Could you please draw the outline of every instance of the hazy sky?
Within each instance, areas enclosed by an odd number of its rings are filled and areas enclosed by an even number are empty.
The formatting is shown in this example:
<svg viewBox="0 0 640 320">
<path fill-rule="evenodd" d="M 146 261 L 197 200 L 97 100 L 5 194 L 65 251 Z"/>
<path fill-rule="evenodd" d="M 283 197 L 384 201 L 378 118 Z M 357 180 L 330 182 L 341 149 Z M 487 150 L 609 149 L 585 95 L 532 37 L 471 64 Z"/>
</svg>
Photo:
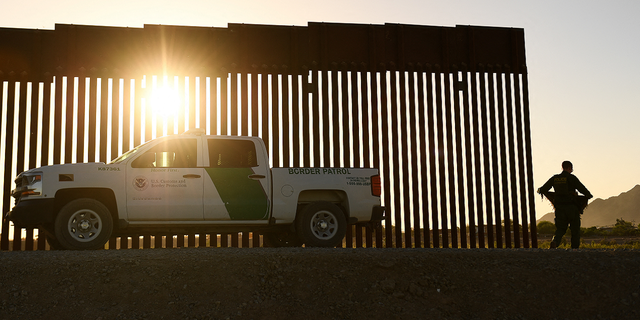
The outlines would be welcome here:
<svg viewBox="0 0 640 320">
<path fill-rule="evenodd" d="M 567 158 L 574 163 L 574 172 L 596 197 L 605 199 L 629 190 L 640 182 L 640 21 L 640 1 L 432 1 L 422 0 L 364 1 L 240 0 L 221 1 L 207 0 L 108 0 L 93 1 L 79 0 L 0 0 L 0 27 L 53 29 L 56 23 L 92 25 L 141 27 L 145 24 L 157 24 L 225 27 L 230 23 L 290 25 L 306 26 L 308 21 L 375 24 L 392 23 L 443 26 L 470 25 L 524 28 L 529 79 L 535 186 L 540 186 L 553 174 L 559 172 L 561 162 Z M 551 211 L 550 207 L 537 197 L 537 217 Z"/>
</svg>

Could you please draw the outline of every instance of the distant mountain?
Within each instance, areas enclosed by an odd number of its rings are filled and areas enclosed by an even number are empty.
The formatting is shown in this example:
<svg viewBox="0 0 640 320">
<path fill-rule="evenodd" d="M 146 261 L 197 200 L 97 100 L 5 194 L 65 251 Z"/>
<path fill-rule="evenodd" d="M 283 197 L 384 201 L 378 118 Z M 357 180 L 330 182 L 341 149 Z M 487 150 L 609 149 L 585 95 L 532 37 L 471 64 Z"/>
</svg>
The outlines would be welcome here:
<svg viewBox="0 0 640 320">
<path fill-rule="evenodd" d="M 629 222 L 633 221 L 637 224 L 640 223 L 640 185 L 636 185 L 634 188 L 617 196 L 611 197 L 605 200 L 598 198 L 590 202 L 583 215 L 581 226 L 587 228 L 593 226 L 611 226 L 615 224 L 617 219 L 622 219 Z M 554 213 L 550 212 L 541 217 L 538 222 L 544 220 L 554 222 Z"/>
</svg>

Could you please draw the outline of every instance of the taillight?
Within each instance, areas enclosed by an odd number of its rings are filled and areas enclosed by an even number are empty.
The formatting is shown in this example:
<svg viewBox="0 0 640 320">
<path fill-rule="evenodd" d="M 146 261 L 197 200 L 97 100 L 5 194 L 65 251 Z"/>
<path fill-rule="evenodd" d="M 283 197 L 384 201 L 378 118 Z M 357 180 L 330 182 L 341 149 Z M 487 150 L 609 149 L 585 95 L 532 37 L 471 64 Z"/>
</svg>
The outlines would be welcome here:
<svg viewBox="0 0 640 320">
<path fill-rule="evenodd" d="M 381 179 L 379 175 L 376 175 L 371 177 L 371 189 L 372 195 L 377 196 L 379 197 L 381 194 Z"/>
</svg>

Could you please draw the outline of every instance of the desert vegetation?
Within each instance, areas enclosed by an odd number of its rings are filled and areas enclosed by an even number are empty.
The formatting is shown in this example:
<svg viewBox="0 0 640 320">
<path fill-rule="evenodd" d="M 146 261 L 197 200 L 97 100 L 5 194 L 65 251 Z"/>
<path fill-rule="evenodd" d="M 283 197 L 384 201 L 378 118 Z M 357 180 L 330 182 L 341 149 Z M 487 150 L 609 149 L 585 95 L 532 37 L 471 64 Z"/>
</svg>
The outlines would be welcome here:
<svg viewBox="0 0 640 320">
<path fill-rule="evenodd" d="M 640 249 L 640 224 L 635 224 L 635 222 L 630 222 L 620 218 L 616 220 L 615 226 L 609 227 L 598 227 L 580 228 L 581 240 L 581 249 Z M 540 221 L 537 225 L 537 231 L 539 235 L 545 235 L 550 236 L 555 233 L 556 227 L 554 223 L 547 221 Z M 568 229 L 559 248 L 563 249 L 570 248 L 569 239 L 572 231 Z M 539 240 L 539 248 L 549 248 L 550 240 Z"/>
</svg>

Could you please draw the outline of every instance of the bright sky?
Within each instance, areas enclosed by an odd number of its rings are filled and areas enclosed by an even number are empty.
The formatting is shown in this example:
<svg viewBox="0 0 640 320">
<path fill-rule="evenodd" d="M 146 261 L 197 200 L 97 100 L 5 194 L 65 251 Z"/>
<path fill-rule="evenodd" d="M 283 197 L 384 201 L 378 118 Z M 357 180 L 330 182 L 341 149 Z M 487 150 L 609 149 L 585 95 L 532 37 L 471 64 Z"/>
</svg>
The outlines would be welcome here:
<svg viewBox="0 0 640 320">
<path fill-rule="evenodd" d="M 524 28 L 529 79 L 535 186 L 539 187 L 553 174 L 558 173 L 563 159 L 574 162 L 574 172 L 596 197 L 605 199 L 627 191 L 640 182 L 640 58 L 640 1 L 518 1 L 514 0 L 502 1 L 358 0 L 325 0 L 321 1 L 279 0 L 268 1 L 258 0 L 111 0 L 107 1 L 65 0 L 0 0 L 0 27 L 53 29 L 56 23 L 69 24 L 140 27 L 151 24 L 227 27 L 228 23 L 288 25 L 306 26 L 308 22 L 332 22 L 374 24 L 393 23 L 442 26 L 469 25 Z M 536 199 L 538 218 L 550 211 L 549 204 Z"/>
</svg>

